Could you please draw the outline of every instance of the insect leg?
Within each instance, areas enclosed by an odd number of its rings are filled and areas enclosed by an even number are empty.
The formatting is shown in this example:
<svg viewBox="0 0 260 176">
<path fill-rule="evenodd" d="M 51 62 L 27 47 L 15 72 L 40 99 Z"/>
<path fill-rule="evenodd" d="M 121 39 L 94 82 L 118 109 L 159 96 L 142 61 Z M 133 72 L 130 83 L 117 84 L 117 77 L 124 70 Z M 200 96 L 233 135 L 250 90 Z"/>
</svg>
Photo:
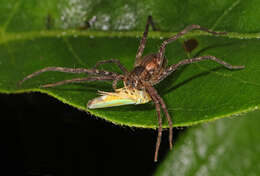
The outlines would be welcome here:
<svg viewBox="0 0 260 176">
<path fill-rule="evenodd" d="M 180 37 L 184 35 L 194 29 L 195 29 L 207 32 L 213 34 L 213 35 L 226 34 L 226 32 L 218 32 L 212 31 L 206 28 L 204 28 L 198 25 L 193 25 L 195 24 L 188 26 L 184 29 L 172 37 L 164 41 L 160 47 L 158 55 L 159 58 L 163 58 L 164 53 L 165 51 L 166 45 L 176 40 Z"/>
<path fill-rule="evenodd" d="M 93 68 L 95 69 L 100 65 L 107 63 L 115 63 L 121 70 L 124 74 L 127 74 L 128 72 L 126 68 L 125 69 L 124 65 L 121 64 L 119 60 L 115 59 L 109 59 L 111 60 L 106 60 L 98 61 L 94 67 Z"/>
<path fill-rule="evenodd" d="M 138 49 L 136 56 L 135 66 L 137 66 L 140 62 L 142 58 L 142 56 L 146 43 L 149 30 L 149 26 L 151 25 L 154 31 L 158 29 L 155 28 L 154 22 L 153 24 L 152 16 L 148 16 L 148 17 L 144 33 L 143 32 L 143 36 Z"/>
<path fill-rule="evenodd" d="M 69 73 L 73 73 L 77 74 L 84 73 L 95 75 L 112 75 L 114 76 L 119 75 L 115 73 L 102 70 L 93 69 L 77 68 L 73 68 L 57 67 L 46 67 L 31 74 L 22 79 L 18 84 L 20 85 L 25 81 L 38 75 L 45 72 L 51 71 L 64 72 Z"/>
<path fill-rule="evenodd" d="M 108 80 L 112 80 L 116 79 L 112 76 L 101 76 L 99 77 L 94 77 L 80 78 L 76 78 L 68 80 L 61 81 L 54 83 L 42 85 L 41 87 L 47 88 L 49 87 L 53 87 L 65 84 L 72 83 L 87 82 L 95 81 L 99 81 L 102 80 L 100 81 Z"/>
<path fill-rule="evenodd" d="M 178 67 L 189 64 L 202 61 L 205 60 L 211 60 L 218 63 L 231 70 L 236 69 L 242 69 L 246 66 L 234 66 L 220 59 L 215 57 L 216 56 L 200 56 L 200 57 L 188 59 L 180 61 L 176 64 L 174 64 L 167 68 L 166 71 L 164 71 L 162 75 L 159 79 L 158 83 L 164 79 L 169 75 L 176 70 L 177 70 Z"/>
</svg>

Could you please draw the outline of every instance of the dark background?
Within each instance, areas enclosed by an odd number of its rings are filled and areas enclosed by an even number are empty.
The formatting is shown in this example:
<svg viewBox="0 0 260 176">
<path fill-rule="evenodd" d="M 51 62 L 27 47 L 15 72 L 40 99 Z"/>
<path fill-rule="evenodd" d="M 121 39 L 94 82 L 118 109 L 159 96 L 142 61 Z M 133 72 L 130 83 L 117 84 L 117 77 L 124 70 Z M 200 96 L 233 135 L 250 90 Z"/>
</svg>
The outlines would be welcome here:
<svg viewBox="0 0 260 176">
<path fill-rule="evenodd" d="M 141 129 L 115 125 L 102 119 L 81 111 L 62 103 L 55 99 L 47 95 L 39 93 L 11 94 L 12 95 L 0 94 L 1 115 L 0 130 L 0 135 L 1 139 L 0 146 L 0 175 L 29 175 L 27 176 L 40 175 L 50 176 L 59 175 L 151 175 L 155 170 L 157 165 L 162 161 L 168 151 L 168 134 L 165 130 L 159 154 L 159 162 L 154 164 L 153 160 L 157 131 L 149 129 Z M 174 132 L 174 140 L 177 136 L 177 129 Z"/>
</svg>

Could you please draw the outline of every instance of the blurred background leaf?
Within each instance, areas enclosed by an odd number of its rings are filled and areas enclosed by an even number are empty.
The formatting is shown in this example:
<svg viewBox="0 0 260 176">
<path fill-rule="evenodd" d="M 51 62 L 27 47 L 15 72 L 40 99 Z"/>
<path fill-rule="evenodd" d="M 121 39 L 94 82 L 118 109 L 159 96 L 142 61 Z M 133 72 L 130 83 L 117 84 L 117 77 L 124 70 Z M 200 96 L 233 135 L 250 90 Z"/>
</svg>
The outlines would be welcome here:
<svg viewBox="0 0 260 176">
<path fill-rule="evenodd" d="M 259 162 L 260 158 L 260 135 L 259 137 L 260 130 L 259 126 L 260 122 L 260 111 L 257 110 L 244 115 L 239 118 L 229 118 L 217 121 L 213 123 L 209 123 L 190 128 L 182 135 L 176 143 L 174 150 L 168 154 L 168 155 L 157 170 L 156 175 L 165 176 L 183 175 L 184 176 L 207 176 L 220 175 L 224 176 L 231 175 L 241 176 L 248 175 L 259 175 L 260 171 L 260 166 Z"/>
</svg>

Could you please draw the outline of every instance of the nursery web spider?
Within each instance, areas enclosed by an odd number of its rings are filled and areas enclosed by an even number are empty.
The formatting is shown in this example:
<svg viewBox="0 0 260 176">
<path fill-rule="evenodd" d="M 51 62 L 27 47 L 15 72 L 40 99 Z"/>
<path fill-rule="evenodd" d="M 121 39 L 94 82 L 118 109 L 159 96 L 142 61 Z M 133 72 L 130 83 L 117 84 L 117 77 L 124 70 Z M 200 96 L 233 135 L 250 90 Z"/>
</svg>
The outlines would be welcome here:
<svg viewBox="0 0 260 176">
<path fill-rule="evenodd" d="M 88 108 L 98 108 L 116 106 L 127 104 L 140 104 L 145 103 L 151 100 L 154 102 L 158 119 L 158 133 L 154 158 L 154 161 L 157 161 L 158 152 L 160 145 L 162 133 L 162 126 L 161 109 L 162 109 L 167 119 L 169 127 L 169 147 L 172 149 L 173 126 L 170 114 L 168 112 L 165 102 L 153 86 L 159 83 L 181 66 L 205 60 L 211 60 L 220 64 L 229 69 L 241 69 L 245 66 L 234 66 L 214 56 L 206 55 L 208 56 L 201 56 L 194 58 L 182 60 L 175 64 L 167 66 L 167 60 L 164 55 L 166 46 L 170 43 L 176 40 L 193 29 L 204 31 L 214 35 L 225 34 L 225 32 L 215 32 L 197 25 L 190 25 L 175 35 L 164 41 L 161 45 L 158 52 L 142 57 L 147 39 L 150 24 L 155 30 L 155 27 L 151 16 L 148 16 L 147 22 L 144 33 L 137 52 L 133 71 L 129 72 L 120 62 L 119 60 L 114 59 L 99 61 L 93 69 L 80 68 L 48 67 L 32 73 L 19 82 L 21 84 L 25 81 L 41 73 L 49 71 L 54 71 L 72 73 L 78 74 L 82 73 L 86 73 L 92 76 L 81 78 L 76 78 L 62 81 L 50 84 L 43 85 L 40 87 L 52 87 L 69 83 L 92 81 L 103 81 L 108 80 L 113 81 L 113 88 L 115 92 L 100 92 L 102 96 L 88 102 Z M 112 63 L 117 65 L 124 74 L 120 74 L 100 69 L 97 69 L 98 66 L 106 63 Z M 123 81 L 124 87 L 120 89 L 116 89 L 117 81 Z"/>
</svg>

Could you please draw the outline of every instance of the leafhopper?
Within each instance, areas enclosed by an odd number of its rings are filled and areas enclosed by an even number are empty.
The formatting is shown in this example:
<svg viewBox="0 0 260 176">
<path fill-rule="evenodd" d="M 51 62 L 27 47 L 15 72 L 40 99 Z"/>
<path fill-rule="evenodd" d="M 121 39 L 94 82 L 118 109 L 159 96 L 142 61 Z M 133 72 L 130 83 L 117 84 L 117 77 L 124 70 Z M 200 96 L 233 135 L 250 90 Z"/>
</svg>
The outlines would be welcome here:
<svg viewBox="0 0 260 176">
<path fill-rule="evenodd" d="M 104 108 L 118 106 L 134 104 L 143 104 L 148 102 L 152 100 L 151 99 L 148 93 L 144 90 L 138 90 L 134 88 L 130 89 L 130 88 L 123 87 L 123 88 L 116 89 L 115 92 L 110 92 L 98 91 L 98 93 L 102 96 L 93 99 L 88 102 L 87 107 L 90 109 Z"/>
</svg>

